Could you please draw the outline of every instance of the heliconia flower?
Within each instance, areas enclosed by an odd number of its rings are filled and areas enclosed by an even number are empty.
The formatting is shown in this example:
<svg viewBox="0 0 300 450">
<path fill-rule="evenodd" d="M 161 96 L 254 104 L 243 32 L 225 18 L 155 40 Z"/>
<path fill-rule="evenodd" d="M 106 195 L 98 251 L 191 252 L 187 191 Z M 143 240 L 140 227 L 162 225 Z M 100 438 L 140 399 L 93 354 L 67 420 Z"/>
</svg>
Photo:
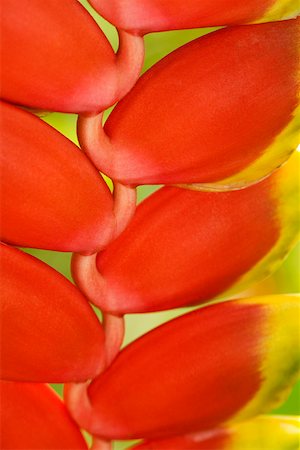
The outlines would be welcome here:
<svg viewBox="0 0 300 450">
<path fill-rule="evenodd" d="M 244 186 L 264 178 L 284 162 L 299 143 L 299 125 L 300 19 L 281 22 L 237 27 L 220 30 L 195 40 L 174 51 L 144 74 L 133 89 L 115 108 L 106 123 L 104 133 L 98 116 L 80 118 L 78 127 L 79 139 L 82 147 L 92 159 L 100 170 L 112 178 L 129 185 L 150 184 L 194 184 L 194 188 L 224 190 Z"/>
<path fill-rule="evenodd" d="M 141 37 L 131 35 L 124 31 L 119 32 L 120 40 L 119 52 L 116 56 L 109 42 L 100 28 L 78 0 L 52 0 L 48 2 L 37 0 L 2 0 L 1 5 L 1 61 L 5 69 L 1 74 L 1 97 L 10 102 L 40 109 L 68 112 L 98 112 L 113 104 L 127 92 L 138 78 L 143 61 L 143 42 Z"/>
<path fill-rule="evenodd" d="M 79 148 L 58 132 L 35 116 L 11 105 L 1 102 L 1 142 L 3 149 L 1 156 L 1 179 L 0 183 L 2 217 L 1 218 L 1 240 L 16 245 L 64 251 L 92 252 L 100 249 L 109 242 L 116 230 L 118 210 L 106 183 Z"/>
<path fill-rule="evenodd" d="M 252 450 L 256 449 L 263 450 L 298 450 L 300 438 L 300 419 L 292 416 L 262 416 L 251 421 L 246 422 L 234 427 L 213 430 L 202 433 L 154 441 L 149 441 L 130 448 L 133 450 L 233 450 Z"/>
<path fill-rule="evenodd" d="M 180 0 L 88 0 L 101 15 L 118 27 L 142 35 L 150 32 L 177 29 L 205 27 L 211 26 L 232 25 L 253 22 L 263 22 L 274 21 L 294 17 L 300 12 L 299 4 L 293 0 L 241 0 L 237 2 L 236 0 L 216 0 L 212 2 L 211 0 L 191 0 L 183 2 Z"/>
<path fill-rule="evenodd" d="M 71 449 L 69 450 L 86 449 L 88 448 L 77 426 L 69 414 L 65 406 L 53 390 L 46 385 L 41 384 L 8 382 L 0 381 L 0 388 L 1 401 L 0 418 L 1 427 L 0 440 L 0 445 L 1 449 L 11 450 L 22 449 L 52 450 Z"/>
<path fill-rule="evenodd" d="M 155 439 L 203 431 L 240 422 L 265 412 L 285 399 L 300 371 L 299 336 L 298 330 L 300 307 L 300 296 L 269 296 L 227 302 L 196 310 L 175 319 L 153 330 L 132 343 L 122 350 L 108 369 L 91 382 L 87 389 L 80 391 L 66 390 L 66 400 L 76 421 L 94 435 L 109 439 L 129 439 L 134 438 Z"/>
<path fill-rule="evenodd" d="M 1 244 L 1 300 L 0 304 L 1 312 L 1 379 L 15 381 L 50 382 L 83 381 L 97 375 L 103 367 L 105 362 L 104 333 L 101 325 L 87 301 L 74 285 L 50 267 L 35 258 L 7 245 Z"/>
<path fill-rule="evenodd" d="M 246 189 L 228 192 L 201 192 L 173 187 L 163 187 L 140 204 L 133 219 L 125 231 L 102 252 L 97 255 L 87 256 L 75 255 L 73 259 L 73 275 L 76 283 L 89 299 L 103 310 L 118 314 L 154 311 L 179 307 L 204 302 L 217 296 L 228 296 L 228 292 L 239 292 L 277 269 L 282 259 L 298 239 L 300 217 L 299 204 L 299 166 L 300 154 L 296 151 L 287 164 L 267 179 Z"/>
</svg>

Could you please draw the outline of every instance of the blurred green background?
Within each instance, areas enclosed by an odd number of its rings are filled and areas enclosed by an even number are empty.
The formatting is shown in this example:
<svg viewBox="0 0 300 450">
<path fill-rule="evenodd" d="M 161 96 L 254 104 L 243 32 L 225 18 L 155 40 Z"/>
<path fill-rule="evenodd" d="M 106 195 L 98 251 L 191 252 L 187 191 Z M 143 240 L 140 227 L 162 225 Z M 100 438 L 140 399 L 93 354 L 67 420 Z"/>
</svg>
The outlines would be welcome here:
<svg viewBox="0 0 300 450">
<path fill-rule="evenodd" d="M 300 265 L 300 244 L 290 254 L 281 267 L 275 274 L 238 296 L 245 297 L 251 295 L 256 295 L 286 293 L 294 293 L 300 291 L 299 269 Z M 214 29 L 198 29 L 159 33 L 154 33 L 146 36 L 146 54 L 144 70 L 146 70 L 157 61 L 174 49 L 193 39 L 209 32 Z M 155 313 L 130 315 L 126 316 L 126 330 L 125 345 L 155 326 L 194 308 L 183 308 L 177 310 Z M 39 258 L 53 267 L 71 280 L 70 267 L 71 254 L 31 249 L 26 249 L 27 252 Z M 77 143 L 76 134 L 76 115 L 51 113 L 42 115 L 42 119 L 57 129 L 74 142 Z M 300 381 L 294 388 L 287 401 L 279 408 L 272 412 L 278 414 L 300 414 Z M 118 45 L 118 37 L 115 29 L 92 10 L 85 0 L 80 2 L 88 9 L 105 33 L 116 51 Z M 138 187 L 138 200 L 140 201 L 154 191 L 156 187 L 150 186 Z M 126 448 L 128 443 L 116 443 L 115 448 L 119 450 Z M 62 386 L 54 385 L 57 392 L 62 394 Z"/>
</svg>

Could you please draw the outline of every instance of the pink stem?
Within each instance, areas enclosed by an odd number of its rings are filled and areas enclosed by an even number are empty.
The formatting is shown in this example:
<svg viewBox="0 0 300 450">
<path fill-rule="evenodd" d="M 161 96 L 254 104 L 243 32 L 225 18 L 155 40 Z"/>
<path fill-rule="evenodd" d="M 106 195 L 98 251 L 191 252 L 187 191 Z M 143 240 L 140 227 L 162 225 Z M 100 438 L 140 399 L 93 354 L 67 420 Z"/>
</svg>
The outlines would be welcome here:
<svg viewBox="0 0 300 450">
<path fill-rule="evenodd" d="M 141 72 L 144 60 L 145 51 L 144 40 L 142 36 L 132 34 L 124 30 L 118 30 L 119 40 L 119 48 L 117 54 L 118 79 L 119 79 L 118 88 L 118 101 L 132 89 L 138 78 Z"/>
<path fill-rule="evenodd" d="M 79 115 L 77 123 L 77 134 L 80 146 L 87 155 L 98 170 L 112 177 L 115 177 L 114 168 L 114 162 L 115 154 L 114 147 L 110 139 L 104 130 L 102 124 L 103 116 L 103 112 L 100 113 Z"/>
<path fill-rule="evenodd" d="M 106 367 L 110 366 L 113 361 L 119 352 L 124 339 L 125 329 L 124 316 L 118 316 L 108 313 L 103 313 L 103 323 L 105 334 L 106 363 Z"/>
<path fill-rule="evenodd" d="M 77 124 L 77 133 L 80 145 L 98 169 L 104 173 L 109 172 L 109 176 L 113 178 L 118 178 L 113 172 L 114 164 L 114 149 L 109 137 L 105 134 L 102 124 L 103 116 L 103 112 L 99 113 L 83 114 L 79 116 Z M 118 101 L 132 89 L 140 74 L 143 65 L 144 57 L 144 42 L 143 37 L 131 34 L 123 30 L 118 30 L 119 38 L 119 48 L 116 55 L 117 77 L 117 84 L 115 101 Z"/>
<path fill-rule="evenodd" d="M 97 268 L 96 264 L 96 260 L 97 254 L 95 253 L 91 255 L 83 255 L 78 253 L 74 253 L 72 257 L 71 267 L 72 271 L 72 275 L 76 284 L 88 299 L 92 303 L 101 309 L 106 309 L 107 305 L 105 304 L 106 296 L 106 284 L 105 280 L 100 273 Z"/>
<path fill-rule="evenodd" d="M 64 394 L 65 403 L 71 415 L 80 427 L 89 431 L 93 425 L 93 408 L 88 393 L 89 382 L 84 383 L 69 383 L 65 385 Z M 103 313 L 103 323 L 105 334 L 105 347 L 106 361 L 102 371 L 104 371 L 113 361 L 119 352 L 124 338 L 124 318 L 107 313 Z M 111 442 L 97 437 L 93 437 L 93 444 L 90 450 L 111 450 Z"/>
<path fill-rule="evenodd" d="M 113 177 L 115 151 L 110 139 L 105 133 L 102 125 L 103 113 L 87 114 L 79 116 L 77 124 L 77 132 L 80 145 L 97 168 Z M 116 63 L 118 71 L 117 92 L 117 102 L 133 87 L 138 78 L 144 61 L 144 42 L 142 36 L 135 36 L 123 30 L 119 32 L 119 49 L 116 56 Z M 75 282 L 90 301 L 98 306 L 103 307 L 103 300 L 105 296 L 106 284 L 104 279 L 99 272 L 96 265 L 97 253 L 89 255 L 74 254 L 72 261 L 72 271 Z M 88 394 L 88 382 L 86 383 L 72 383 L 66 384 L 64 394 L 65 402 L 73 418 L 83 428 L 90 429 L 93 419 L 93 409 Z M 114 182 L 114 195 L 115 205 L 114 210 L 116 221 L 114 238 L 118 236 L 124 229 L 133 216 L 136 206 L 136 192 L 134 188 Z M 103 313 L 103 323 L 105 334 L 106 367 L 111 364 L 121 348 L 124 335 L 124 318 L 108 313 Z M 91 450 L 111 450 L 111 442 L 95 438 Z"/>
<path fill-rule="evenodd" d="M 83 115 L 79 116 L 77 124 L 77 133 L 79 142 L 82 149 L 88 156 L 97 169 L 113 178 L 117 178 L 114 168 L 114 164 L 115 154 L 114 147 L 110 139 L 106 134 L 102 126 L 102 121 L 103 113 L 91 115 Z M 115 215 L 116 217 L 116 230 L 115 237 L 123 231 L 134 214 L 136 206 L 136 191 L 134 187 L 124 185 L 114 180 Z"/>
<path fill-rule="evenodd" d="M 115 202 L 114 209 L 115 216 L 116 220 L 116 225 L 114 237 L 115 238 L 124 231 L 128 224 L 131 220 L 134 215 L 136 208 L 136 203 L 137 197 L 136 188 L 129 186 L 116 182 L 114 182 L 114 194 L 113 192 Z"/>
<path fill-rule="evenodd" d="M 108 441 L 93 437 L 93 442 L 91 448 L 91 450 L 112 450 L 112 445 L 111 441 Z"/>
</svg>

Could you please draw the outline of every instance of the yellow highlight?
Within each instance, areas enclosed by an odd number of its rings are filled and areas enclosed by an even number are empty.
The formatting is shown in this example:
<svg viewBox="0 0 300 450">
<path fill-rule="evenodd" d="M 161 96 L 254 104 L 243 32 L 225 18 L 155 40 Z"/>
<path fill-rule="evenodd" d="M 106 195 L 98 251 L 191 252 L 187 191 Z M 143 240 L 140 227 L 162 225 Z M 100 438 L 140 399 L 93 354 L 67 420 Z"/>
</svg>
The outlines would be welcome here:
<svg viewBox="0 0 300 450">
<path fill-rule="evenodd" d="M 208 191 L 224 191 L 241 189 L 256 183 L 265 178 L 285 163 L 290 156 L 298 148 L 300 141 L 300 104 L 294 111 L 290 122 L 264 151 L 262 155 L 254 161 L 243 170 L 236 174 L 225 179 L 211 183 L 196 183 L 179 186 L 193 190 Z"/>
<path fill-rule="evenodd" d="M 261 371 L 262 383 L 260 389 L 250 402 L 235 415 L 232 417 L 226 425 L 245 420 L 259 414 L 264 413 L 281 404 L 287 397 L 300 374 L 300 354 L 299 350 L 300 338 L 299 330 L 300 310 L 300 295 L 279 295 L 275 296 L 269 296 L 240 300 L 242 304 L 262 305 L 266 313 L 266 317 L 260 338 L 260 349 L 262 356 L 262 362 Z"/>
<path fill-rule="evenodd" d="M 224 446 L 223 450 L 299 450 L 300 440 L 300 421 L 298 418 L 290 416 L 262 416 L 251 421 L 245 422 L 230 430 L 230 441 Z"/>
<path fill-rule="evenodd" d="M 275 21 L 280 20 L 286 20 L 297 17 L 300 12 L 300 3 L 296 0 L 277 0 L 266 12 L 262 17 L 254 22 L 252 23 L 259 23 Z"/>
<path fill-rule="evenodd" d="M 273 184 L 271 193 L 277 203 L 277 220 L 280 225 L 280 235 L 277 242 L 265 257 L 261 260 L 248 272 L 244 275 L 228 290 L 222 294 L 222 298 L 230 297 L 238 292 L 241 292 L 252 284 L 256 283 L 265 278 L 277 270 L 285 258 L 298 241 L 300 236 L 300 200 L 299 196 L 300 190 L 300 154 L 295 152 L 287 163 L 273 175 Z"/>
</svg>

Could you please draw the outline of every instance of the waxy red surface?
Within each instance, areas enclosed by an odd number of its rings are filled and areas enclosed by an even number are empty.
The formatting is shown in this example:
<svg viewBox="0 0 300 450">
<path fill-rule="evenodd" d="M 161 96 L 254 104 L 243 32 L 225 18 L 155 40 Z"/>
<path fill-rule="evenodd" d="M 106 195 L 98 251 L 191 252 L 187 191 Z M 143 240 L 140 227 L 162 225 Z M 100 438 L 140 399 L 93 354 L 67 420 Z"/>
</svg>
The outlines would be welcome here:
<svg viewBox="0 0 300 450">
<path fill-rule="evenodd" d="M 70 282 L 57 272 L 37 259 L 11 247 L 1 244 L 1 300 L 0 304 L 1 314 L 1 379 L 20 381 L 43 382 L 57 382 L 82 381 L 97 375 L 104 364 L 104 335 L 102 327 L 93 311 L 82 294 Z"/>
<path fill-rule="evenodd" d="M 48 386 L 40 384 L 20 383 L 6 382 L 0 381 L 1 406 L 0 419 L 1 423 L 0 444 L 2 449 L 12 450 L 21 449 L 51 450 L 55 449 L 59 450 L 64 449 L 87 449 L 87 446 L 77 426 L 70 416 L 66 408 L 58 397 Z"/>
<path fill-rule="evenodd" d="M 245 23 L 258 19 L 276 2 L 273 0 L 241 0 L 237 2 L 236 0 L 216 0 L 213 2 L 210 0 L 188 0 L 186 1 L 178 0 L 89 0 L 92 5 L 107 19 L 117 26 L 129 30 L 143 34 L 155 31 L 163 31 L 175 29 L 192 28 L 223 25 L 229 25 Z"/>
<path fill-rule="evenodd" d="M 110 105 L 116 101 L 117 81 L 116 59 L 112 47 L 99 27 L 83 6 L 76 0 L 53 0 L 44 2 L 39 0 L 2 0 L 1 5 L 1 61 L 5 69 L 1 75 L 1 97 L 11 102 L 47 110 L 52 110 L 66 112 L 84 112 L 99 111 Z"/>
<path fill-rule="evenodd" d="M 260 372 L 261 357 L 260 350 L 260 341 L 262 337 L 262 324 L 265 317 L 264 307 L 257 305 L 240 305 L 233 302 L 229 302 L 193 312 L 176 319 L 154 330 L 131 344 L 122 351 L 108 370 L 95 379 L 88 388 L 88 392 L 93 410 L 93 419 L 90 424 L 90 431 L 100 436 L 117 439 L 122 438 L 154 438 L 205 430 L 215 427 L 226 420 L 241 408 L 254 396 L 261 383 Z"/>
<path fill-rule="evenodd" d="M 244 190 L 224 193 L 204 193 L 172 187 L 164 187 L 146 199 L 138 208 L 135 216 L 130 224 L 120 237 L 109 245 L 104 252 L 99 253 L 97 257 L 97 267 L 105 282 L 103 292 L 99 291 L 98 303 L 102 308 L 119 313 L 152 311 L 172 308 L 205 301 L 221 293 L 232 285 L 268 253 L 279 238 L 280 228 L 277 217 L 277 202 L 273 197 L 272 184 L 276 176 Z"/>
<path fill-rule="evenodd" d="M 129 448 L 128 450 L 219 450 L 226 449 L 226 447 L 230 442 L 230 434 L 224 430 L 213 430 L 206 433 L 204 431 L 202 438 L 201 434 L 198 435 L 182 436 L 154 441 L 144 442 L 138 445 Z"/>
<path fill-rule="evenodd" d="M 111 140 L 112 152 L 109 158 L 104 156 L 100 169 L 109 176 L 128 184 L 212 183 L 238 173 L 264 154 L 277 136 L 289 123 L 298 104 L 300 55 L 300 19 L 273 23 L 236 27 L 220 30 L 191 42 L 170 54 L 142 76 L 134 88 L 115 108 L 106 123 L 105 130 Z"/>
<path fill-rule="evenodd" d="M 113 200 L 107 185 L 94 167 L 80 150 L 69 140 L 34 115 L 2 102 L 1 107 L 1 143 L 3 150 L 1 154 L 1 207 L 2 211 L 1 226 L 1 240 L 16 245 L 62 251 L 82 251 L 91 252 L 101 248 L 110 239 L 115 221 L 113 213 Z"/>
</svg>

